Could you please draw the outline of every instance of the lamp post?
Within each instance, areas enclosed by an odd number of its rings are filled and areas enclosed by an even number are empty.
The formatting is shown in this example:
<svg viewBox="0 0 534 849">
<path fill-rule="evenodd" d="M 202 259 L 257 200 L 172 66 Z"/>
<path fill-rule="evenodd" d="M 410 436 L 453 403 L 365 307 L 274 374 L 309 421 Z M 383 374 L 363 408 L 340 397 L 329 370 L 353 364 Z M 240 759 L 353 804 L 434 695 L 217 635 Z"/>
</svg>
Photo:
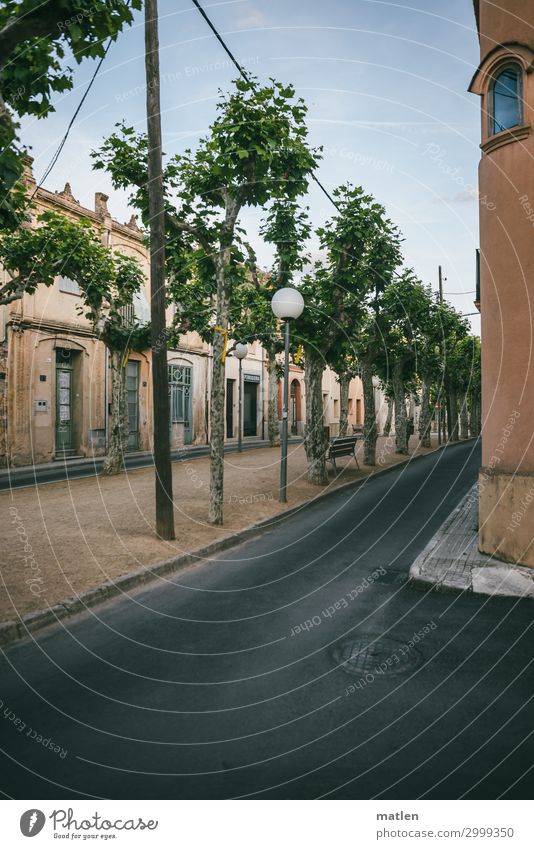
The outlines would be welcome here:
<svg viewBox="0 0 534 849">
<path fill-rule="evenodd" d="M 241 343 L 237 343 L 235 347 L 235 355 L 239 361 L 239 379 L 238 402 L 238 452 L 242 452 L 242 360 L 248 356 L 248 345 Z"/>
<path fill-rule="evenodd" d="M 281 320 L 285 321 L 285 345 L 284 368 L 283 405 L 282 420 L 280 481 L 279 502 L 287 502 L 287 458 L 288 436 L 288 407 L 289 385 L 289 358 L 290 320 L 299 318 L 304 308 L 304 301 L 300 292 L 296 288 L 287 287 L 277 291 L 272 299 L 271 304 L 274 315 Z"/>
</svg>

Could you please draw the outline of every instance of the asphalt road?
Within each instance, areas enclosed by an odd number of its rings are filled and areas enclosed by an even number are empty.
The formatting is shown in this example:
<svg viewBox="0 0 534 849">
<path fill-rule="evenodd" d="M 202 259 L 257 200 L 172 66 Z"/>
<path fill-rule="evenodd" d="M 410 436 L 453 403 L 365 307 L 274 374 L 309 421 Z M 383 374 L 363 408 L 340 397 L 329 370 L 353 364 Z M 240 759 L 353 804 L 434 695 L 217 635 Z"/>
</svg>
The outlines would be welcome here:
<svg viewBox="0 0 534 849">
<path fill-rule="evenodd" d="M 448 448 L 318 503 L 258 538 L 125 599 L 96 608 L 45 633 L 37 640 L 14 645 L 0 661 L 1 788 L 6 796 L 25 799 L 108 798 L 497 798 L 531 798 L 534 765 L 532 646 L 533 602 L 424 592 L 405 585 L 409 565 L 475 479 L 480 460 L 478 446 L 473 441 Z"/>
</svg>

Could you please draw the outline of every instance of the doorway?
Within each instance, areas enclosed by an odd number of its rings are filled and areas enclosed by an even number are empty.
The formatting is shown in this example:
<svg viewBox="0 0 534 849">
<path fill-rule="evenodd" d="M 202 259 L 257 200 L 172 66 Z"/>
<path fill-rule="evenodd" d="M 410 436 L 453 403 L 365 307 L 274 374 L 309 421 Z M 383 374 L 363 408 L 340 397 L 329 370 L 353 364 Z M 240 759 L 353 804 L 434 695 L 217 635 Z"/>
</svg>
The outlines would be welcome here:
<svg viewBox="0 0 534 849">
<path fill-rule="evenodd" d="M 235 380 L 231 379 L 227 379 L 226 384 L 226 439 L 233 439 L 234 427 L 234 388 Z"/>
<path fill-rule="evenodd" d="M 170 424 L 183 423 L 183 440 L 184 444 L 191 444 L 193 440 L 192 419 L 192 367 L 184 365 L 169 364 L 168 368 L 168 372 L 170 407 Z"/>
<path fill-rule="evenodd" d="M 291 384 L 290 391 L 290 427 L 292 436 L 298 434 L 298 423 L 300 419 L 300 384 L 298 380 L 294 379 Z"/>
<path fill-rule="evenodd" d="M 258 384 L 251 382 L 245 381 L 243 387 L 243 436 L 257 436 L 257 400 Z"/>
<path fill-rule="evenodd" d="M 126 381 L 128 412 L 129 429 L 127 447 L 127 451 L 134 451 L 138 450 L 139 438 L 139 363 L 136 361 L 129 361 L 126 366 Z"/>
<path fill-rule="evenodd" d="M 55 449 L 57 453 L 67 456 L 74 453 L 73 442 L 73 371 L 72 353 L 70 349 L 56 348 L 56 416 L 55 439 Z"/>
</svg>

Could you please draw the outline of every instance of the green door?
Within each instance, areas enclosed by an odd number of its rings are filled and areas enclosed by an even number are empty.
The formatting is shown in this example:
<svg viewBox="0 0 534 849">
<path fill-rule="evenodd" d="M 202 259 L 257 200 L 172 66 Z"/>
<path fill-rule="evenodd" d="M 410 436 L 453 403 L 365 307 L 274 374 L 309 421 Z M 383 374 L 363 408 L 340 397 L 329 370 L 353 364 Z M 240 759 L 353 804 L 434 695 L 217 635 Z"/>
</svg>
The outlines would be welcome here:
<svg viewBox="0 0 534 849">
<path fill-rule="evenodd" d="M 258 383 L 247 382 L 246 379 L 243 386 L 243 436 L 257 436 L 257 397 Z"/>
<path fill-rule="evenodd" d="M 56 370 L 56 451 L 62 453 L 72 451 L 72 366 L 65 363 L 57 363 Z"/>
<path fill-rule="evenodd" d="M 183 423 L 184 444 L 192 444 L 192 371 L 191 367 L 183 365 L 169 364 L 168 370 L 170 412 L 170 424 L 179 423 Z"/>
<path fill-rule="evenodd" d="M 135 451 L 138 449 L 139 437 L 139 363 L 135 361 L 129 361 L 126 366 L 126 380 L 129 426 L 129 431 L 127 447 L 129 451 Z"/>
</svg>

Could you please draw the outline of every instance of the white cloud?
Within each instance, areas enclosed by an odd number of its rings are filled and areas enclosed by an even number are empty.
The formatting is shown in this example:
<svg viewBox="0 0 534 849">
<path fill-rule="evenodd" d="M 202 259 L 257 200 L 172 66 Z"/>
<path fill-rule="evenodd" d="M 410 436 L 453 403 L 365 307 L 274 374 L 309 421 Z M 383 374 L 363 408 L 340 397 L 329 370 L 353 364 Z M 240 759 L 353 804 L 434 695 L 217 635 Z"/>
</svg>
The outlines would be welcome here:
<svg viewBox="0 0 534 849">
<path fill-rule="evenodd" d="M 241 29 L 248 29 L 263 26 L 266 22 L 266 18 L 263 12 L 257 8 L 252 7 L 239 16 L 237 20 L 237 26 Z"/>
</svg>

